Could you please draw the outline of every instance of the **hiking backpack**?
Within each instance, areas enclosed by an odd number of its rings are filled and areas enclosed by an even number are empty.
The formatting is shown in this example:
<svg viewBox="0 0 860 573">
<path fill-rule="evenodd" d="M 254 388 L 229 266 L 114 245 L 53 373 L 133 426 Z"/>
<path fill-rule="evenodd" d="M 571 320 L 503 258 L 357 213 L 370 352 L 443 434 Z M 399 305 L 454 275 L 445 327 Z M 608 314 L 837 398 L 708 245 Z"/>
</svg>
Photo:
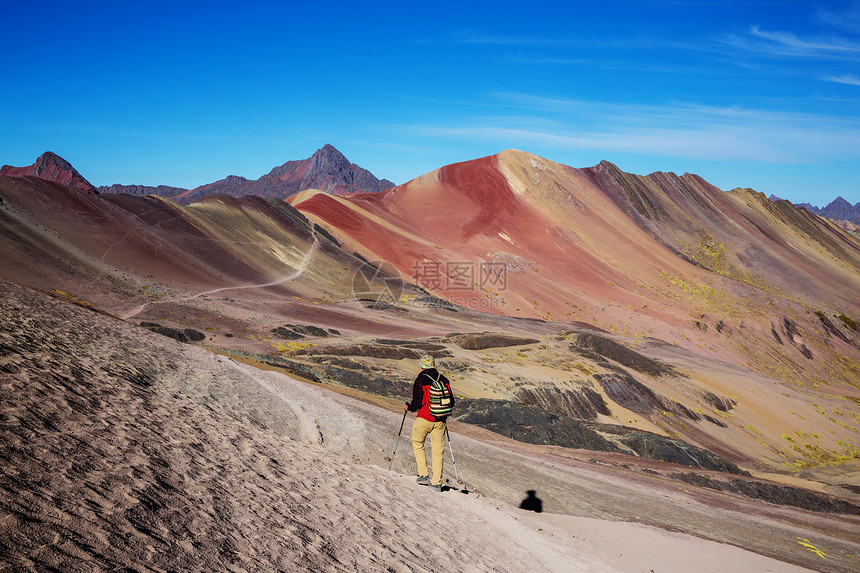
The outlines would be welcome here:
<svg viewBox="0 0 860 573">
<path fill-rule="evenodd" d="M 450 386 L 441 381 L 441 372 L 436 380 L 432 380 L 429 390 L 429 408 L 430 412 L 433 416 L 440 417 L 446 416 L 450 414 L 452 410 L 452 396 Z"/>
</svg>

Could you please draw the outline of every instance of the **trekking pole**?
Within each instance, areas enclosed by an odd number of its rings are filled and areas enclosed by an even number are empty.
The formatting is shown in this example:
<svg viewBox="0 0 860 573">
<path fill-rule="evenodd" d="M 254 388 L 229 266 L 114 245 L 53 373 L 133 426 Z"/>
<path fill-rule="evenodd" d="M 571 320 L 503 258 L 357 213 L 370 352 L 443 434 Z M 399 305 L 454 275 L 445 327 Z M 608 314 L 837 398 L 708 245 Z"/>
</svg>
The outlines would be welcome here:
<svg viewBox="0 0 860 573">
<path fill-rule="evenodd" d="M 453 449 L 451 442 L 450 435 L 448 431 L 447 424 L 445 430 L 449 446 L 449 450 L 451 454 L 452 462 L 454 468 L 455 474 L 455 478 L 459 484 L 461 483 L 459 479 L 454 458 Z"/>
<path fill-rule="evenodd" d="M 399 441 L 400 436 L 404 425 L 407 412 L 405 409 L 404 412 L 399 431 L 397 437 L 392 455 L 389 461 L 389 471 L 393 463 L 393 459 L 396 453 L 396 451 Z"/>
</svg>

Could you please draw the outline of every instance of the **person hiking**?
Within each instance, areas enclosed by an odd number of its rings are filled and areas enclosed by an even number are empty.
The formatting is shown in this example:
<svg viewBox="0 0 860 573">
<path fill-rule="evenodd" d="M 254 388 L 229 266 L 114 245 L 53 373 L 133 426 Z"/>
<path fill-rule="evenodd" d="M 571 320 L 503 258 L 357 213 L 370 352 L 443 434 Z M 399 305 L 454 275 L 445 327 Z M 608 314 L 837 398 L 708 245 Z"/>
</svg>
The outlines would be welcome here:
<svg viewBox="0 0 860 573">
<path fill-rule="evenodd" d="M 436 491 L 441 492 L 446 429 L 446 420 L 454 404 L 454 399 L 448 379 L 436 369 L 434 357 L 425 354 L 420 361 L 421 371 L 416 378 L 413 387 L 413 397 L 410 403 L 405 404 L 405 411 L 418 412 L 412 429 L 412 442 L 418 469 L 418 484 L 429 486 Z M 425 439 L 430 435 L 433 475 L 429 475 L 425 450 Z"/>
</svg>

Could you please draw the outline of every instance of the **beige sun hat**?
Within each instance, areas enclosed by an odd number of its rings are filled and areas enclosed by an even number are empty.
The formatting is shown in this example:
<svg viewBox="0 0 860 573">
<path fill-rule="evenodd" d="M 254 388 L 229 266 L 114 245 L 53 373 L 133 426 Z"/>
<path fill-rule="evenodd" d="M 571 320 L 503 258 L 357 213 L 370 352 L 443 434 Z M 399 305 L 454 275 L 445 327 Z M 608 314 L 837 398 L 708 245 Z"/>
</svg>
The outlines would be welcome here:
<svg viewBox="0 0 860 573">
<path fill-rule="evenodd" d="M 435 368 L 435 361 L 433 356 L 429 355 L 424 355 L 420 360 L 420 368 L 425 369 Z"/>
</svg>

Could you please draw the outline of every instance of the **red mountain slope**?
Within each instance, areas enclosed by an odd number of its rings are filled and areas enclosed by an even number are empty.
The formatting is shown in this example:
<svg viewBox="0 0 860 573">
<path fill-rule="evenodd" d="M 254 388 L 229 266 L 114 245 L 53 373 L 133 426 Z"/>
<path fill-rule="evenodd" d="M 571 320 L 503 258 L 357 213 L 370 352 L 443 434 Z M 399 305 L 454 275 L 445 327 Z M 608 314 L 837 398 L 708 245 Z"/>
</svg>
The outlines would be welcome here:
<svg viewBox="0 0 860 573">
<path fill-rule="evenodd" d="M 14 177 L 35 176 L 39 178 L 69 186 L 78 190 L 92 193 L 96 191 L 95 187 L 76 171 L 69 162 L 52 152 L 45 152 L 37 158 L 34 164 L 24 167 L 14 167 L 6 164 L 0 170 L 0 175 Z"/>
<path fill-rule="evenodd" d="M 578 170 L 515 150 L 493 156 L 448 166 L 382 193 L 344 198 L 312 192 L 297 194 L 289 202 L 364 256 L 392 262 L 404 276 L 456 304 L 511 315 L 558 320 L 580 320 L 631 336 L 651 336 L 742 364 L 748 361 L 768 372 L 779 370 L 780 359 L 792 365 L 788 376 L 818 375 L 819 360 L 858 355 L 856 343 L 847 343 L 828 326 L 838 316 L 860 316 L 860 242 L 832 224 L 786 203 L 775 204 L 748 189 L 724 193 L 696 176 L 657 173 L 647 177 L 631 176 L 606 163 L 590 170 Z M 859 379 L 849 366 L 836 376 L 846 381 Z M 841 336 L 856 336 L 850 332 L 837 328 Z"/>
</svg>

